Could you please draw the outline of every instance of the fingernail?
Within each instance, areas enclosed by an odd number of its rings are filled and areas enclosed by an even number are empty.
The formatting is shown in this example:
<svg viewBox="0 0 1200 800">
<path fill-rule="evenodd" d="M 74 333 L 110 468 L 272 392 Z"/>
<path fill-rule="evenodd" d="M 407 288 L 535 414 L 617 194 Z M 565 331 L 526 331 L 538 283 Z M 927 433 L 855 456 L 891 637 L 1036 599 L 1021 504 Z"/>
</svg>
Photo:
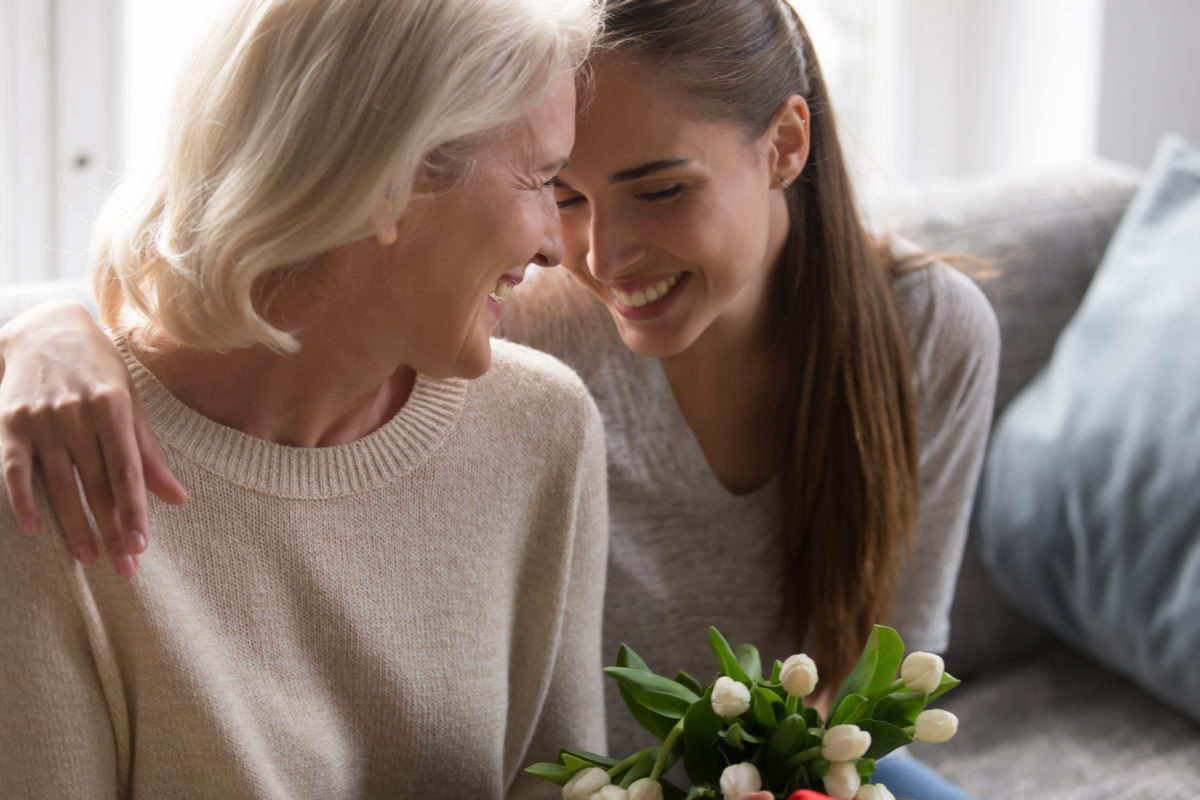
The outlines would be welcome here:
<svg viewBox="0 0 1200 800">
<path fill-rule="evenodd" d="M 25 516 L 20 519 L 20 525 L 24 533 L 29 534 L 36 533 L 40 528 L 40 519 L 36 516 Z"/>
<path fill-rule="evenodd" d="M 129 578 L 133 576 L 137 569 L 137 561 L 135 557 L 127 555 L 118 556 L 114 561 L 114 565 L 117 572 L 121 577 Z"/>
<path fill-rule="evenodd" d="M 89 565 L 95 562 L 99 555 L 98 550 L 94 544 L 85 544 L 77 547 L 72 551 L 76 559 L 85 565 Z"/>
<path fill-rule="evenodd" d="M 144 552 L 148 545 L 148 540 L 145 534 L 139 531 L 135 531 L 129 535 L 130 548 L 133 552 L 138 553 Z"/>
</svg>

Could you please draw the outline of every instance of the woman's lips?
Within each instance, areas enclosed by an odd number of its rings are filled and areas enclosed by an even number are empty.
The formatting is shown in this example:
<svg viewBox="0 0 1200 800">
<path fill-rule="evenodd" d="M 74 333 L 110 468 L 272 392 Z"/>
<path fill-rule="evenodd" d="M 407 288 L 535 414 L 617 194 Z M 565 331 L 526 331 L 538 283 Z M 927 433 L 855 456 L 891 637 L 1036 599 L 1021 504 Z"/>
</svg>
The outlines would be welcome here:
<svg viewBox="0 0 1200 800">
<path fill-rule="evenodd" d="M 607 290 L 612 300 L 613 309 L 626 319 L 637 320 L 649 319 L 664 313 L 672 306 L 688 282 L 690 275 L 686 271 L 630 291 L 608 286 Z"/>
</svg>

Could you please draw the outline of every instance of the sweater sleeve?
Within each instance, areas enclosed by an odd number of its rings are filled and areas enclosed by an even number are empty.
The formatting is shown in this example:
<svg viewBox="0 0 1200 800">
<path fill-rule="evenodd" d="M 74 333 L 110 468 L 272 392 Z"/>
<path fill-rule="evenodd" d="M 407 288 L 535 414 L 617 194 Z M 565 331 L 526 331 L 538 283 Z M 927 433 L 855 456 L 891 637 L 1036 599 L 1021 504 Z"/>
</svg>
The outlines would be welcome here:
<svg viewBox="0 0 1200 800">
<path fill-rule="evenodd" d="M 921 491 L 919 516 L 913 547 L 902 567 L 899 587 L 893 608 L 892 621 L 910 650 L 944 651 L 949 642 L 949 617 L 975 491 L 991 423 L 1000 349 L 999 328 L 993 311 L 980 289 L 966 276 L 941 262 L 900 279 L 898 289 L 912 347 L 917 405 Z"/>
<path fill-rule="evenodd" d="M 34 800 L 71 797 L 114 798 L 118 796 L 118 759 L 114 731 L 90 646 L 86 623 L 76 598 L 76 571 L 83 569 L 72 561 L 58 530 L 52 524 L 32 539 L 21 534 L 7 501 L 0 501 L 0 710 L 0 797 L 19 797 Z M 54 516 L 46 510 L 43 517 L 50 521 Z"/>
<path fill-rule="evenodd" d="M 573 542 L 569 562 L 569 573 L 563 595 L 564 603 L 551 682 L 523 765 L 556 760 L 558 751 L 566 747 L 604 753 L 606 748 L 601 647 L 602 619 L 608 546 L 607 478 L 603 430 L 599 414 L 590 398 L 585 398 L 588 409 L 587 425 L 572 491 Z M 507 798 L 561 798 L 560 788 L 520 772 L 509 788 Z"/>
</svg>

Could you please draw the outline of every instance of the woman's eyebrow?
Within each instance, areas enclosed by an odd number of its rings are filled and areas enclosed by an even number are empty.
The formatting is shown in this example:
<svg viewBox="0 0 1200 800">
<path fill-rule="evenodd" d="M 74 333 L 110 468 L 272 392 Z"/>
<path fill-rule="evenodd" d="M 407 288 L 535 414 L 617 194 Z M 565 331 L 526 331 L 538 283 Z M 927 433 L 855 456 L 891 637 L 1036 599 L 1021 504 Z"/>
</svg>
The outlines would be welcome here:
<svg viewBox="0 0 1200 800">
<path fill-rule="evenodd" d="M 651 162 L 635 167 L 617 172 L 611 177 L 610 182 L 615 183 L 625 182 L 639 179 L 659 171 L 687 165 L 693 163 L 693 159 L 682 158 L 678 159 L 664 159 Z M 559 188 L 571 190 L 572 186 L 560 176 L 553 178 L 553 185 Z"/>
<path fill-rule="evenodd" d="M 636 180 L 659 171 L 687 165 L 692 163 L 692 159 L 681 158 L 679 159 L 667 159 L 654 161 L 640 166 L 620 171 L 614 174 L 610 180 L 614 183 Z"/>
</svg>

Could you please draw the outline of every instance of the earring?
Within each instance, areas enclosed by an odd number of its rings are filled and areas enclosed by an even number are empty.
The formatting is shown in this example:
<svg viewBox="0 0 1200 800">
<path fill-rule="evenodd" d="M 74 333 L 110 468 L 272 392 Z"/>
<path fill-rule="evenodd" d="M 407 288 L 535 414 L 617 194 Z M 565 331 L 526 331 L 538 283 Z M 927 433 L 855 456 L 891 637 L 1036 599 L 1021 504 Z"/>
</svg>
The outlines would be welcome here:
<svg viewBox="0 0 1200 800">
<path fill-rule="evenodd" d="M 381 200 L 371 217 L 371 224 L 375 229 L 375 237 L 382 246 L 392 246 L 398 239 L 398 231 L 394 222 L 389 219 L 390 213 L 385 201 Z"/>
<path fill-rule="evenodd" d="M 780 188 L 785 191 L 789 188 L 792 182 L 789 178 L 784 177 L 780 179 Z"/>
</svg>

